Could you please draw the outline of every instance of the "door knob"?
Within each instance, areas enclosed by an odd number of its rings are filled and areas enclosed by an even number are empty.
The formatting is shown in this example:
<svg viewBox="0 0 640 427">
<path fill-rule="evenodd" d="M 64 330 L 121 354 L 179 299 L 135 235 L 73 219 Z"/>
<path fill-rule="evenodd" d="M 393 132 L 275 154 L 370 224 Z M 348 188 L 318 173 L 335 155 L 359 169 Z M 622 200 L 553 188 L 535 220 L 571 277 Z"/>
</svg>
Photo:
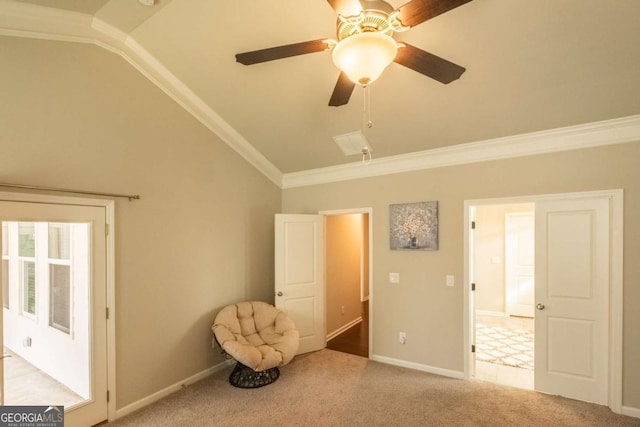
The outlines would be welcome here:
<svg viewBox="0 0 640 427">
<path fill-rule="evenodd" d="M 540 303 L 539 302 L 536 306 L 537 309 L 539 310 L 543 310 L 545 307 L 545 305 Z"/>
<path fill-rule="evenodd" d="M 283 294 L 280 290 L 277 294 L 277 296 L 281 296 L 279 297 L 283 296 Z"/>
</svg>

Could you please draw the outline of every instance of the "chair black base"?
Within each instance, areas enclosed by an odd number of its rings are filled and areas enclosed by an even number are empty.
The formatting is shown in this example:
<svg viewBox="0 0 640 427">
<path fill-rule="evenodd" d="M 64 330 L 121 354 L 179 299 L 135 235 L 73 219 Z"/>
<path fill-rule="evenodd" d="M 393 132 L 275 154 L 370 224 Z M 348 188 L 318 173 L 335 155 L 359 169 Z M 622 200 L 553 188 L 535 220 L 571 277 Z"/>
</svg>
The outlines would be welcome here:
<svg viewBox="0 0 640 427">
<path fill-rule="evenodd" d="M 252 369 L 238 362 L 229 376 L 229 380 L 230 384 L 236 387 L 249 389 L 262 387 L 270 384 L 274 382 L 279 378 L 280 374 L 279 368 L 275 367 L 259 372 Z"/>
</svg>

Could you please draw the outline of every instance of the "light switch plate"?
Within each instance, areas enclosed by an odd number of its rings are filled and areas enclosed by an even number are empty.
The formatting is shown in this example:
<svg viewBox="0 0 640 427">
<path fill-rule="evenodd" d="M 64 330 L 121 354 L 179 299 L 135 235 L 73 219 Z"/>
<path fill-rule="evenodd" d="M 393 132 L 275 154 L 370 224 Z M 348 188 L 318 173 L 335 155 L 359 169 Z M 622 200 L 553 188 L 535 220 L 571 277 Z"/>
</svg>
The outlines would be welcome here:
<svg viewBox="0 0 640 427">
<path fill-rule="evenodd" d="M 454 276 L 452 275 L 447 275 L 446 278 L 446 286 L 453 287 L 455 282 L 454 280 Z"/>
<path fill-rule="evenodd" d="M 400 281 L 400 277 L 399 273 L 389 273 L 389 282 L 392 283 L 399 283 Z"/>
</svg>

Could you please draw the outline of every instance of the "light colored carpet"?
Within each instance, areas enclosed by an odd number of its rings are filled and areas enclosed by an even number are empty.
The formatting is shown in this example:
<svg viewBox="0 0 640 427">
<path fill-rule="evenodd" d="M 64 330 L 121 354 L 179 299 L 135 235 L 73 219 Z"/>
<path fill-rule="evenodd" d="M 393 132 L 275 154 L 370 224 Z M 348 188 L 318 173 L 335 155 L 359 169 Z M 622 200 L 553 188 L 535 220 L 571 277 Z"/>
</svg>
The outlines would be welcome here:
<svg viewBox="0 0 640 427">
<path fill-rule="evenodd" d="M 606 407 L 485 382 L 458 380 L 370 361 L 366 358 L 328 350 L 296 357 L 293 362 L 281 369 L 281 377 L 276 383 L 259 389 L 250 390 L 234 388 L 227 381 L 231 367 L 124 418 L 108 425 L 116 427 L 145 426 L 388 426 L 603 426 L 640 426 L 640 419 L 614 414 Z"/>
<path fill-rule="evenodd" d="M 480 323 L 476 323 L 476 359 L 481 361 L 532 370 L 534 369 L 534 336 L 533 332 L 519 329 L 511 329 L 498 326 L 491 326 Z"/>
</svg>

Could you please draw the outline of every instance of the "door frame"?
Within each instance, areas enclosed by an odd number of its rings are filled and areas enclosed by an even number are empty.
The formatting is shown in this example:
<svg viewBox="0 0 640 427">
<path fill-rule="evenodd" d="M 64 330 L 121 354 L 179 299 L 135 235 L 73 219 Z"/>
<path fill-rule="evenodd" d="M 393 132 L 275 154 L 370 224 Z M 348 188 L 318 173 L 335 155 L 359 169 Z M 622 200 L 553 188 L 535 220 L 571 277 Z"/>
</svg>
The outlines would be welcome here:
<svg viewBox="0 0 640 427">
<path fill-rule="evenodd" d="M 329 216 L 349 214 L 368 214 L 368 274 L 369 281 L 368 285 L 369 295 L 368 299 L 369 311 L 368 334 L 369 338 L 368 353 L 368 358 L 371 359 L 373 355 L 373 328 L 374 320 L 372 308 L 373 294 L 373 212 L 373 208 L 354 208 L 350 209 L 324 210 L 317 212 L 324 217 L 326 223 L 326 217 Z M 326 299 L 325 301 L 325 318 L 326 316 Z M 326 233 L 325 235 L 325 251 L 326 249 Z M 325 280 L 325 293 L 327 284 Z"/>
<path fill-rule="evenodd" d="M 622 378 L 623 336 L 623 190 L 619 189 L 609 190 L 524 196 L 486 199 L 464 200 L 464 280 L 464 285 L 463 334 L 464 379 L 472 379 L 474 357 L 471 353 L 473 323 L 471 282 L 470 278 L 473 271 L 472 261 L 470 256 L 471 230 L 471 208 L 480 205 L 491 205 L 521 203 L 538 203 L 544 201 L 573 200 L 589 198 L 605 198 L 610 200 L 610 242 L 611 246 L 610 261 L 609 312 L 609 327 L 608 406 L 614 413 L 622 413 Z"/>
<path fill-rule="evenodd" d="M 64 196 L 41 195 L 32 193 L 0 192 L 0 200 L 7 201 L 47 204 L 68 205 L 100 207 L 105 209 L 105 220 L 108 232 L 105 238 L 106 274 L 106 297 L 108 313 L 107 322 L 107 384 L 108 396 L 107 411 L 108 421 L 113 421 L 116 417 L 116 351 L 115 346 L 116 340 L 115 315 L 116 311 L 115 304 L 115 200 Z"/>
</svg>

